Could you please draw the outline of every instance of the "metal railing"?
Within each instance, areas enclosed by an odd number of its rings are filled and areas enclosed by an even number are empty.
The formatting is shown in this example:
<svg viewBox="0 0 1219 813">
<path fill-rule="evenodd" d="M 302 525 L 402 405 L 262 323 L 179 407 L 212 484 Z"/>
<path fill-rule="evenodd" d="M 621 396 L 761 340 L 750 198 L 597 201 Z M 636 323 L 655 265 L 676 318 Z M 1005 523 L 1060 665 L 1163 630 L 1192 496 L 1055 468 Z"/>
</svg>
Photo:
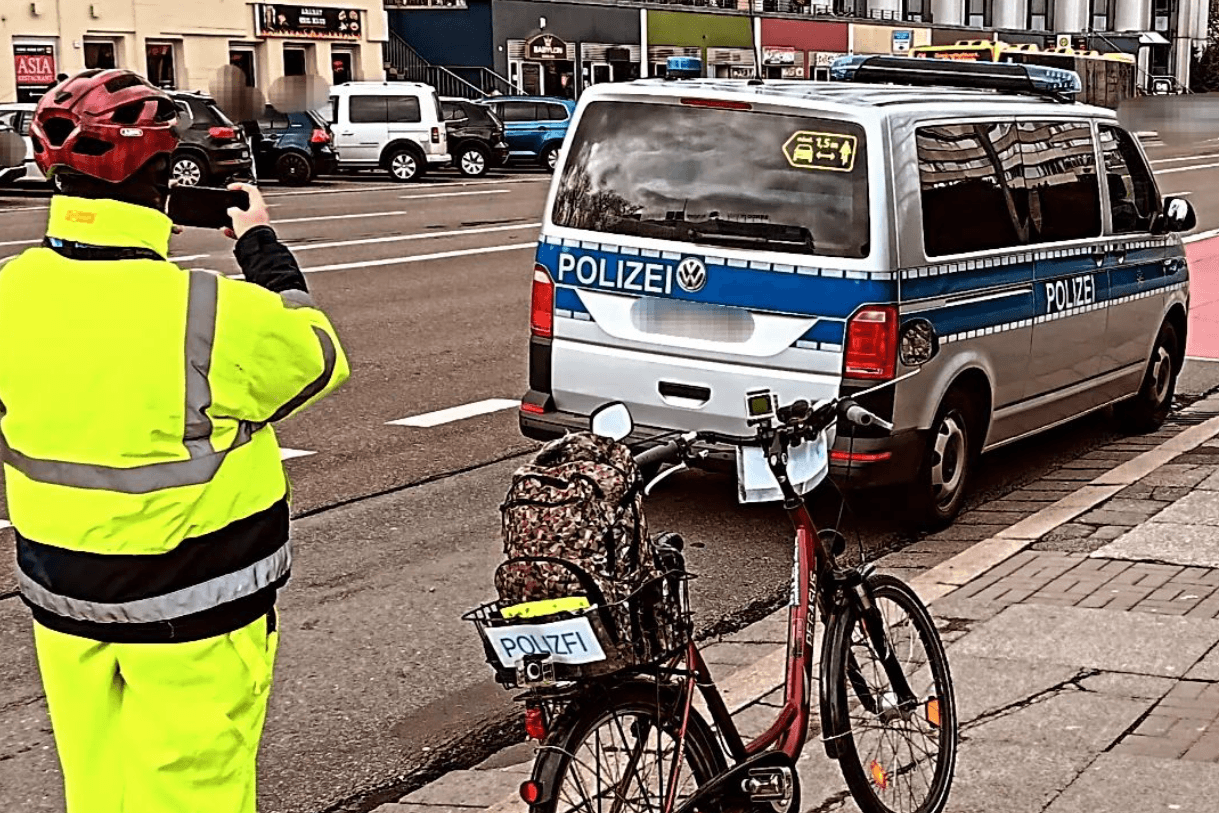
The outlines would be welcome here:
<svg viewBox="0 0 1219 813">
<path fill-rule="evenodd" d="M 523 89 L 514 85 L 501 75 L 490 69 L 482 66 L 448 66 L 448 69 L 480 89 L 484 94 L 515 95 L 523 93 Z"/>
<path fill-rule="evenodd" d="M 487 97 L 488 93 L 448 68 L 431 64 L 400 36 L 391 31 L 383 50 L 387 71 L 394 79 L 419 82 L 433 86 L 440 96 L 450 96 L 475 99 Z"/>
</svg>

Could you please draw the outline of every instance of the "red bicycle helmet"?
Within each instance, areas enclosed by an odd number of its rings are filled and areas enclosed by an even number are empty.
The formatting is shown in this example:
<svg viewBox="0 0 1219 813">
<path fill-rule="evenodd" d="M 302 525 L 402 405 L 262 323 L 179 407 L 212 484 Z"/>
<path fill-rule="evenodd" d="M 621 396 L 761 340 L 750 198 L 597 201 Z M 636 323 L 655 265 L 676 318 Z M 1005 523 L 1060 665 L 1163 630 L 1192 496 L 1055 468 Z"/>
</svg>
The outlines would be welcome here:
<svg viewBox="0 0 1219 813">
<path fill-rule="evenodd" d="M 95 69 L 80 73 L 49 90 L 39 103 L 29 127 L 37 165 L 46 175 L 64 167 L 110 183 L 120 183 L 128 179 L 156 155 L 172 153 L 180 140 L 176 130 L 177 108 L 169 96 L 133 72 L 117 69 Z"/>
</svg>

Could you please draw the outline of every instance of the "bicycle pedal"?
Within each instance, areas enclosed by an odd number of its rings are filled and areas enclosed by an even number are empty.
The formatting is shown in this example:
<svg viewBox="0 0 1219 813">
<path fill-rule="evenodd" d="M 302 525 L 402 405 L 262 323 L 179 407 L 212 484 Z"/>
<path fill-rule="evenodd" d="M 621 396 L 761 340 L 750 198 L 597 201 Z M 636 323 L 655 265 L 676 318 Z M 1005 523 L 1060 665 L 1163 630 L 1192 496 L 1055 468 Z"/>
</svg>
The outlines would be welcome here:
<svg viewBox="0 0 1219 813">
<path fill-rule="evenodd" d="M 756 768 L 750 770 L 748 776 L 742 782 L 742 789 L 753 802 L 772 802 L 776 810 L 784 810 L 793 800 L 795 784 L 793 768 L 785 766 Z"/>
</svg>

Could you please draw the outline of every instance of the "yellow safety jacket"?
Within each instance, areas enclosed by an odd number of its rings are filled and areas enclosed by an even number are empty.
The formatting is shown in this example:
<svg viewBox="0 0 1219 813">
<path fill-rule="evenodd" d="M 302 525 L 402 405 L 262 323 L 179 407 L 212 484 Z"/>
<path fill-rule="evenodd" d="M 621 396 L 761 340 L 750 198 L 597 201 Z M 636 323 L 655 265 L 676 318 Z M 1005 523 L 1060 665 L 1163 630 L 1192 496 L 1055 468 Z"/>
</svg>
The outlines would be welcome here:
<svg viewBox="0 0 1219 813">
<path fill-rule="evenodd" d="M 304 290 L 273 291 L 204 271 L 186 271 L 165 260 L 172 223 L 160 212 L 130 204 L 56 196 L 52 201 L 46 242 L 0 268 L 0 446 L 10 517 L 18 536 L 18 577 L 22 595 L 39 622 L 54 629 L 106 641 L 173 641 L 197 639 L 236 630 L 269 610 L 289 572 L 287 481 L 272 423 L 293 414 L 341 385 L 350 371 L 333 327 Z"/>
</svg>

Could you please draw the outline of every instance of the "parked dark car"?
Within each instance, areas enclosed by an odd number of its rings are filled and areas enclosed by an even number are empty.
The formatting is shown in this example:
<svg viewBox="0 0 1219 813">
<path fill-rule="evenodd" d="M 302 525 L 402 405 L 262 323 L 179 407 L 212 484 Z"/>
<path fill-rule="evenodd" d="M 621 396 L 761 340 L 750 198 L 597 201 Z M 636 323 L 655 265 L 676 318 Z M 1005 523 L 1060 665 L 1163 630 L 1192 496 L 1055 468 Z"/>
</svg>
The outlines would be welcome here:
<svg viewBox="0 0 1219 813">
<path fill-rule="evenodd" d="M 281 113 L 269 106 L 258 121 L 258 132 L 254 137 L 257 171 L 260 178 L 275 177 L 280 183 L 288 185 L 305 185 L 321 174 L 331 174 L 336 171 L 338 154 L 334 147 L 332 133 L 329 126 L 316 112 Z"/>
<path fill-rule="evenodd" d="M 479 177 L 485 175 L 491 167 L 501 166 L 508 157 L 509 147 L 504 137 L 504 126 L 490 109 L 461 98 L 441 98 L 441 105 L 448 134 L 449 151 L 453 158 L 453 164 L 464 176 Z"/>
<path fill-rule="evenodd" d="M 553 170 L 576 106 L 575 101 L 559 98 L 558 97 L 498 97 L 481 100 L 476 103 L 488 107 L 505 126 L 505 137 L 510 149 L 509 160 L 522 159 L 536 161 L 545 168 Z"/>
<path fill-rule="evenodd" d="M 171 160 L 172 176 L 179 184 L 189 186 L 220 186 L 232 179 L 251 177 L 252 160 L 243 130 L 223 113 L 209 95 L 187 92 L 172 92 L 172 96 L 179 109 L 181 140 Z"/>
</svg>

